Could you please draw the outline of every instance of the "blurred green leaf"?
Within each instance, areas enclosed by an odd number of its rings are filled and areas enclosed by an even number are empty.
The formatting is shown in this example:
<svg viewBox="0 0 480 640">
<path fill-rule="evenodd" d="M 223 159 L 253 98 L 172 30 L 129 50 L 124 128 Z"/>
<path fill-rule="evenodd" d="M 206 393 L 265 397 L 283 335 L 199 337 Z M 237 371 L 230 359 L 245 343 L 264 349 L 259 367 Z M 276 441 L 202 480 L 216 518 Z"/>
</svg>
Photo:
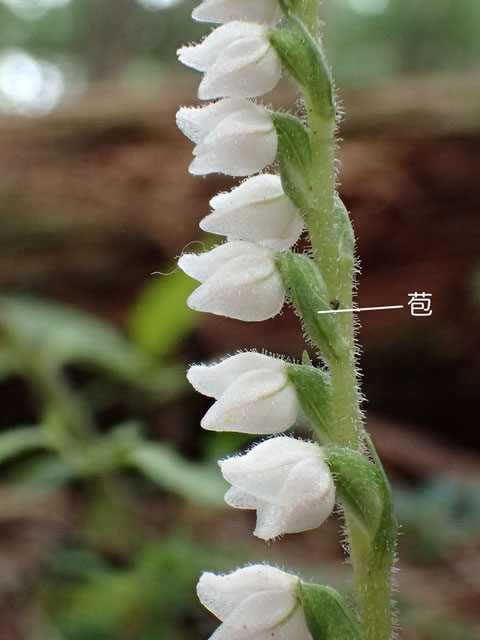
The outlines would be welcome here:
<svg viewBox="0 0 480 640">
<path fill-rule="evenodd" d="M 170 275 L 155 279 L 143 291 L 131 312 L 129 325 L 132 338 L 138 345 L 148 353 L 161 357 L 165 356 L 172 352 L 179 343 L 191 332 L 201 319 L 201 315 L 186 306 L 186 299 L 199 284 L 179 270 Z"/>
<path fill-rule="evenodd" d="M 129 342 L 115 327 L 84 312 L 52 302 L 24 296 L 5 295 L 0 298 L 0 330 L 10 337 L 13 344 L 20 343 L 23 349 L 41 352 L 58 366 L 73 364 L 101 371 L 129 384 L 152 391 L 166 390 L 170 392 L 184 385 L 184 373 L 181 367 L 159 367 L 153 359 Z"/>
<path fill-rule="evenodd" d="M 126 567 L 110 566 L 97 553 L 77 548 L 56 550 L 49 560 L 45 578 L 39 583 L 38 592 L 42 605 L 52 617 L 53 621 L 68 640 L 157 640 L 165 638 L 172 640 L 187 640 L 193 636 L 202 638 L 205 634 L 197 631 L 196 619 L 203 616 L 208 623 L 209 619 L 196 598 L 195 585 L 201 572 L 206 569 L 222 572 L 232 569 L 240 562 L 235 549 L 205 547 L 181 532 L 175 532 L 165 538 L 153 541 L 143 546 Z M 211 632 L 216 622 L 211 620 Z"/>
<path fill-rule="evenodd" d="M 164 357 L 170 354 L 192 331 L 202 321 L 202 314 L 192 310 L 185 304 L 188 297 L 200 284 L 173 265 L 170 265 L 165 274 L 156 275 L 155 279 L 146 286 L 131 310 L 129 321 L 130 334 L 135 343 L 148 353 L 160 357 Z M 200 240 L 191 242 L 185 249 L 194 252 L 201 252 L 209 250 L 219 243 L 219 237 L 212 234 L 203 234 Z"/>
<path fill-rule="evenodd" d="M 48 455 L 26 462 L 17 464 L 10 478 L 13 482 L 18 484 L 23 488 L 28 490 L 43 491 L 52 491 L 58 488 L 66 485 L 78 478 L 78 471 L 66 462 L 55 455 Z"/>
<path fill-rule="evenodd" d="M 194 328 L 201 320 L 202 315 L 186 307 L 186 300 L 197 286 L 197 282 L 182 272 L 178 271 L 169 275 L 158 277 L 145 288 L 131 311 L 129 325 L 131 335 L 136 344 L 148 353 L 160 357 L 164 357 L 171 353 L 178 345 Z"/>
<path fill-rule="evenodd" d="M 9 377 L 19 372 L 20 366 L 15 350 L 7 346 L 2 344 L 0 347 L 0 382 Z M 0 339 L 2 339 L 1 331 L 0 333 Z"/>
<path fill-rule="evenodd" d="M 212 508 L 219 508 L 224 506 L 223 498 L 226 487 L 219 470 L 214 467 L 203 464 L 189 462 L 167 445 L 155 443 L 141 445 L 130 453 L 128 458 L 131 465 L 158 486 L 174 493 L 195 504 L 200 504 Z"/>
<path fill-rule="evenodd" d="M 18 456 L 34 450 L 48 448 L 44 435 L 40 427 L 34 426 L 19 427 L 0 433 L 0 465 L 8 462 L 12 459 Z"/>
</svg>

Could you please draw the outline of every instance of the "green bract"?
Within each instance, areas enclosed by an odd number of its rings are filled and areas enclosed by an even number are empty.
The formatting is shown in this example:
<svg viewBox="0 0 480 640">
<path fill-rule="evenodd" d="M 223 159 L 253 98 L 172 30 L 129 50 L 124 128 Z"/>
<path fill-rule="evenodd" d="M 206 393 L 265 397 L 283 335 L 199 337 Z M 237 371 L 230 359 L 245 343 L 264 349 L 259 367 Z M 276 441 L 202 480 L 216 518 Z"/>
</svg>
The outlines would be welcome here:
<svg viewBox="0 0 480 640">
<path fill-rule="evenodd" d="M 311 422 L 318 440 L 322 443 L 335 443 L 334 424 L 334 416 L 332 402 L 331 382 L 328 372 L 319 368 L 303 364 L 301 365 L 289 365 L 288 370 L 289 379 L 293 382 L 301 405 L 304 411 Z"/>
<path fill-rule="evenodd" d="M 327 454 L 327 460 L 335 479 L 336 490 L 346 512 L 352 516 L 368 538 L 371 550 L 376 554 L 375 562 L 378 566 L 382 566 L 385 559 L 390 565 L 398 527 L 394 514 L 390 488 L 380 462 L 376 456 L 373 461 L 358 451 L 346 448 L 329 448 Z"/>
<path fill-rule="evenodd" d="M 287 251 L 277 256 L 277 264 L 283 279 L 286 291 L 301 318 L 305 328 L 312 342 L 319 346 L 328 360 L 337 360 L 347 350 L 348 346 L 340 331 L 334 314 L 317 314 L 318 311 L 331 310 L 331 299 L 324 280 L 318 268 L 313 261 L 304 255 Z"/>
<path fill-rule="evenodd" d="M 339 593 L 328 586 L 308 584 L 300 581 L 297 591 L 303 608 L 308 628 L 314 640 L 362 640 L 362 635 L 358 623 L 353 614 Z"/>
<path fill-rule="evenodd" d="M 288 114 L 273 112 L 272 117 L 278 137 L 278 143 L 276 159 L 279 168 L 283 189 L 287 195 L 301 212 L 307 212 L 313 205 L 311 178 L 311 168 L 312 160 L 308 130 L 297 117 Z"/>
<path fill-rule="evenodd" d="M 269 30 L 269 39 L 285 67 L 300 85 L 308 92 L 312 107 L 318 115 L 328 120 L 334 119 L 336 112 L 332 78 L 322 51 L 319 46 L 313 39 L 300 21 L 294 21 L 298 29 L 274 28 Z"/>
<path fill-rule="evenodd" d="M 335 225 L 338 236 L 338 246 L 339 266 L 342 272 L 350 273 L 353 269 L 354 265 L 355 237 L 347 209 L 341 199 L 337 195 L 335 198 L 334 214 L 335 218 Z"/>
</svg>

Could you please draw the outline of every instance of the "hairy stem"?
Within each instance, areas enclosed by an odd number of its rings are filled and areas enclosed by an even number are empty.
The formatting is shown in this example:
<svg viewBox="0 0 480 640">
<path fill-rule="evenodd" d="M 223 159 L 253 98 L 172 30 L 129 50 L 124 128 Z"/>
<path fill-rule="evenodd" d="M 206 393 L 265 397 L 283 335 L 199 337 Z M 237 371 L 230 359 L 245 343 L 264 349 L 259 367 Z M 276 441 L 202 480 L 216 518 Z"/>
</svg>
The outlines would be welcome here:
<svg viewBox="0 0 480 640">
<path fill-rule="evenodd" d="M 338 300 L 342 308 L 353 308 L 353 280 L 351 270 L 342 266 L 338 252 L 338 240 L 334 207 L 336 188 L 335 141 L 335 121 L 326 119 L 317 113 L 310 97 L 306 92 L 304 98 L 309 124 L 313 162 L 312 189 L 314 206 L 307 214 L 307 221 L 314 258 L 322 273 L 332 299 Z M 391 565 L 377 562 L 376 552 L 372 544 L 346 513 L 346 526 L 350 558 L 354 573 L 357 604 L 361 625 L 365 640 L 390 640 L 392 633 Z M 356 366 L 353 313 L 340 313 L 336 318 L 340 329 L 349 346 L 347 353 L 338 360 L 328 363 L 331 378 L 338 444 L 361 450 L 363 443 L 363 432 Z M 297 14 L 314 38 L 318 38 L 318 0 L 304 0 Z"/>
</svg>

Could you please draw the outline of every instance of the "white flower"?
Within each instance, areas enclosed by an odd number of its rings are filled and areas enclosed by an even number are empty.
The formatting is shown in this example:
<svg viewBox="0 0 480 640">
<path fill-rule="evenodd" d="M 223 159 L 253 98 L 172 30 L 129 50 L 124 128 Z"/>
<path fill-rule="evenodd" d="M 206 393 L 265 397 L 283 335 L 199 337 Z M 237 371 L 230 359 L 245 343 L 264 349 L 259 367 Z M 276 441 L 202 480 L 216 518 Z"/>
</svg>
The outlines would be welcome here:
<svg viewBox="0 0 480 640">
<path fill-rule="evenodd" d="M 228 193 L 220 193 L 209 202 L 214 211 L 200 222 L 200 227 L 205 231 L 218 234 L 226 235 L 228 240 L 249 240 L 278 251 L 285 250 L 295 244 L 301 233 L 304 221 L 293 204 L 283 191 L 280 176 L 271 174 L 261 174 L 248 179 Z"/>
<path fill-rule="evenodd" d="M 201 175 L 218 172 L 233 176 L 247 176 L 259 172 L 274 161 L 277 148 L 277 136 L 269 110 L 263 106 L 245 99 L 235 98 L 226 98 L 200 108 L 184 107 L 177 112 L 177 125 L 184 134 L 197 144 L 193 152 L 195 157 L 188 170 L 194 175 Z"/>
<path fill-rule="evenodd" d="M 331 514 L 335 500 L 335 490 L 332 476 L 323 454 L 323 449 L 317 444 L 283 436 L 267 440 L 255 446 L 243 456 L 236 456 L 219 462 L 224 477 L 232 486 L 225 495 L 225 501 L 231 506 L 242 509 L 257 509 L 257 524 L 254 533 L 257 537 L 267 540 L 288 533 L 294 533 L 316 528 Z"/>
<path fill-rule="evenodd" d="M 303 612 L 296 595 L 298 577 L 267 565 L 253 565 L 239 569 L 227 575 L 216 575 L 212 573 L 203 573 L 197 586 L 197 593 L 201 603 L 223 622 L 209 639 L 212 640 L 311 640 L 306 624 Z"/>
<path fill-rule="evenodd" d="M 233 21 L 218 27 L 198 45 L 180 48 L 177 52 L 180 61 L 187 66 L 206 73 L 198 89 L 198 97 L 203 100 L 225 97 L 252 98 L 268 92 L 275 87 L 281 77 L 281 64 L 278 56 L 268 40 L 266 26 L 249 22 Z"/>
<path fill-rule="evenodd" d="M 217 400 L 202 419 L 201 426 L 206 429 L 220 431 L 234 431 L 252 434 L 275 434 L 285 431 L 293 425 L 297 416 L 299 405 L 295 389 L 287 376 L 287 363 L 280 359 L 253 352 L 243 352 L 227 358 L 219 363 L 210 366 L 202 365 L 193 365 L 187 373 L 188 380 L 197 391 L 205 395 L 213 397 Z"/>
<path fill-rule="evenodd" d="M 235 20 L 241 20 L 259 23 L 274 24 L 279 21 L 282 16 L 282 12 L 277 0 L 206 0 L 193 10 L 192 17 L 199 22 L 224 23 Z"/>
<path fill-rule="evenodd" d="M 184 254 L 178 261 L 179 267 L 188 275 L 202 283 L 189 297 L 187 301 L 188 306 L 194 310 L 206 312 L 246 321 L 263 321 L 276 315 L 282 309 L 285 293 L 282 278 L 275 264 L 275 253 L 266 247 L 261 247 L 250 242 L 235 241 L 225 243 L 216 247 L 212 250 L 201 254 Z"/>
</svg>

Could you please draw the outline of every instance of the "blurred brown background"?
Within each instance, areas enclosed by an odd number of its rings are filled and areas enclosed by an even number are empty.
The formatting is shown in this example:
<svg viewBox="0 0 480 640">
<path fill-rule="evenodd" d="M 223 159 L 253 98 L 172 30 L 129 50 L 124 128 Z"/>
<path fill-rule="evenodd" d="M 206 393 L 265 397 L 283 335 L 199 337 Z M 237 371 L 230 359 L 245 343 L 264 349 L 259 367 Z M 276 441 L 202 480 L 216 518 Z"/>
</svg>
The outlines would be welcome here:
<svg viewBox="0 0 480 640">
<path fill-rule="evenodd" d="M 200 433 L 198 422 L 208 403 L 184 387 L 185 365 L 242 349 L 265 349 L 299 358 L 304 346 L 297 320 L 289 310 L 271 321 L 255 324 L 189 313 L 183 305 L 192 284 L 175 270 L 175 258 L 194 240 L 211 243 L 197 228 L 212 196 L 234 184 L 228 177 L 192 178 L 187 172 L 192 146 L 173 126 L 179 104 L 193 104 L 198 79 L 174 63 L 174 49 L 208 30 L 188 19 L 193 3 L 148 0 L 4 1 L 0 5 L 0 231 L 3 249 L 0 258 L 0 407 L 0 427 L 10 440 L 0 440 L 3 485 L 0 494 L 0 639 L 103 639 L 206 638 L 215 624 L 190 595 L 199 571 L 262 559 L 306 569 L 306 578 L 320 574 L 344 588 L 349 569 L 343 566 L 335 518 L 319 531 L 289 537 L 269 547 L 251 539 L 252 515 L 220 510 L 216 502 L 196 497 L 197 471 L 215 476 L 214 461 L 245 446 L 249 439 Z M 360 307 L 405 304 L 404 310 L 367 312 L 361 315 L 362 372 L 368 423 L 395 489 L 403 533 L 400 542 L 399 601 L 404 640 L 479 638 L 480 556 L 480 455 L 476 413 L 480 367 L 480 245 L 478 159 L 480 132 L 480 7 L 475 0 L 426 0 L 422 3 L 400 0 L 333 0 L 324 4 L 327 48 L 346 113 L 340 132 L 340 192 L 352 215 L 362 267 L 357 300 Z M 124 455 L 92 462 L 79 443 L 81 465 L 74 447 L 53 446 L 48 456 L 25 444 L 26 432 L 12 449 L 12 433 L 25 425 L 39 426 L 52 439 L 52 410 L 73 395 L 94 424 L 93 449 L 108 443 L 119 425 L 140 422 L 141 440 Z M 64 307 L 88 314 L 115 332 L 110 353 L 103 353 L 103 334 L 89 334 L 82 321 L 62 315 Z M 411 317 L 407 304 L 411 291 L 432 293 L 432 317 Z M 191 486 L 163 471 L 159 442 L 169 446 L 165 464 L 193 465 Z M 295 87 L 285 79 L 267 101 L 297 110 Z M 150 445 L 160 456 L 149 466 L 137 451 Z M 66 409 L 63 430 L 71 435 L 76 419 Z M 60 375 L 44 381 L 52 360 Z"/>
</svg>

